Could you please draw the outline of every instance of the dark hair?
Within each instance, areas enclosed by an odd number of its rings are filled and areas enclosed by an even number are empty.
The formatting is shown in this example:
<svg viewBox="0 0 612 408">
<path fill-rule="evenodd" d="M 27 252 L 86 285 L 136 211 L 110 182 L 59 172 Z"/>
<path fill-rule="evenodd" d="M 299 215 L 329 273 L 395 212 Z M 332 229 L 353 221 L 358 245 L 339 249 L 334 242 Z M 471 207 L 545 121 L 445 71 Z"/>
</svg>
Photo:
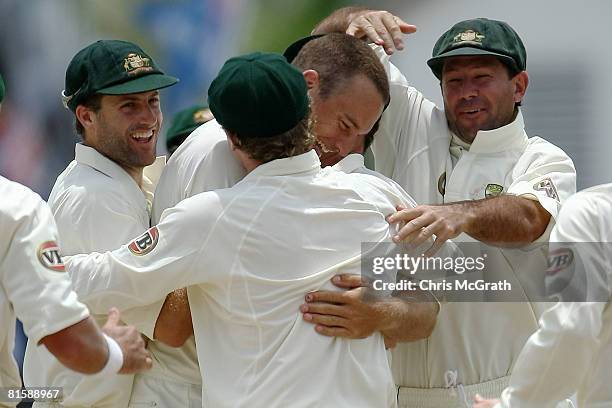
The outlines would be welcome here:
<svg viewBox="0 0 612 408">
<path fill-rule="evenodd" d="M 234 144 L 251 158 L 259 162 L 264 163 L 269 162 L 273 160 L 295 156 L 305 153 L 313 148 L 315 140 L 312 130 L 312 122 L 309 114 L 291 129 L 279 135 L 268 137 L 255 137 L 237 134 L 229 129 L 225 129 L 233 136 Z"/>
<path fill-rule="evenodd" d="M 83 101 L 78 105 L 83 105 L 94 112 L 98 112 L 101 108 L 102 94 L 92 94 Z M 84 128 L 75 114 L 75 130 L 77 135 L 83 138 Z"/>
<path fill-rule="evenodd" d="M 358 75 L 363 75 L 372 81 L 382 98 L 384 105 L 388 103 L 390 97 L 389 92 L 389 84 L 385 70 L 375 53 L 365 42 L 352 36 L 338 33 L 334 33 L 312 40 L 304 45 L 292 63 L 294 65 L 303 71 L 311 69 L 317 71 L 319 75 L 319 96 L 324 99 L 338 88 L 343 86 L 349 80 Z"/>
</svg>

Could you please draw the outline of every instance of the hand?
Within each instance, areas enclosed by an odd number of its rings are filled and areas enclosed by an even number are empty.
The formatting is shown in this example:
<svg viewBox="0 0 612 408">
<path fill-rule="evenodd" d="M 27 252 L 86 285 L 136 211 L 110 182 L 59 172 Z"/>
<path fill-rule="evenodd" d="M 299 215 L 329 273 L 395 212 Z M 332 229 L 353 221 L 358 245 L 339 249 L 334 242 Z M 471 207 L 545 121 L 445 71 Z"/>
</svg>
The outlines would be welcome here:
<svg viewBox="0 0 612 408">
<path fill-rule="evenodd" d="M 361 38 L 366 37 L 371 41 L 379 45 L 384 47 L 386 53 L 390 55 L 394 53 L 394 48 L 401 51 L 404 47 L 402 38 L 402 34 L 408 34 L 416 32 L 416 26 L 407 23 L 398 17 L 386 11 L 368 11 L 357 14 L 351 19 L 348 27 L 345 33 Z"/>
<path fill-rule="evenodd" d="M 467 226 L 470 221 L 470 213 L 462 209 L 456 204 L 451 205 L 421 205 L 414 208 L 405 209 L 401 207 L 397 207 L 398 212 L 387 217 L 387 221 L 391 224 L 401 222 L 405 223 L 393 238 L 395 243 L 404 242 L 409 243 L 416 247 L 422 244 L 435 234 L 435 240 L 432 246 L 425 252 L 425 256 L 431 256 L 437 252 L 448 239 L 454 238 L 466 230 Z"/>
<path fill-rule="evenodd" d="M 305 321 L 315 324 L 315 330 L 319 333 L 326 336 L 360 339 L 368 337 L 376 331 L 380 330 L 380 325 L 385 315 L 374 303 L 362 301 L 363 288 L 366 284 L 359 275 L 338 275 L 331 279 L 335 285 L 349 290 L 339 292 L 333 291 L 319 291 L 308 293 L 305 298 L 307 302 L 299 307 Z"/>
<path fill-rule="evenodd" d="M 146 345 L 140 333 L 132 326 L 120 325 L 120 313 L 116 308 L 112 308 L 109 312 L 108 319 L 104 326 L 102 327 L 102 331 L 117 342 L 122 350 L 124 359 L 122 367 L 118 374 L 128 374 L 145 371 L 152 367 L 152 360 L 149 353 L 146 349 Z"/>
<path fill-rule="evenodd" d="M 474 401 L 473 408 L 491 408 L 493 407 L 501 401 L 498 399 L 486 399 L 482 397 L 478 394 L 477 393 L 474 397 Z"/>
</svg>

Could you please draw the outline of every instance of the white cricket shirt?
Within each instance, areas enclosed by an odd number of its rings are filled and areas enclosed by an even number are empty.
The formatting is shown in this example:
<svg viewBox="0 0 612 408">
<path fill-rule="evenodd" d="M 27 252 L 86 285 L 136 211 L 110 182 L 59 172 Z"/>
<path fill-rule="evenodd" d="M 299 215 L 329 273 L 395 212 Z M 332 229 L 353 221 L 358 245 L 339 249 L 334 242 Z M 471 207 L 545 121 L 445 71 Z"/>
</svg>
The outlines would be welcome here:
<svg viewBox="0 0 612 408">
<path fill-rule="evenodd" d="M 404 202 L 389 184 L 375 177 L 361 174 L 346 174 L 330 169 L 321 170 L 315 151 L 260 165 L 232 188 L 199 194 L 166 211 L 160 223 L 138 239 L 116 251 L 71 258 L 69 266 L 77 293 L 85 293 L 100 306 L 108 304 L 107 292 L 114 292 L 116 302 L 122 307 L 144 304 L 173 288 L 188 286 L 201 373 L 205 378 L 203 393 L 204 405 L 217 407 L 260 406 L 311 406 L 323 403 L 329 406 L 395 406 L 396 397 L 382 338 L 378 333 L 360 341 L 321 336 L 314 331 L 311 324 L 303 321 L 299 307 L 308 291 L 334 288 L 329 279 L 338 271 L 359 273 L 360 243 L 388 240 L 394 230 L 384 219 Z M 304 378 L 316 378 L 305 386 Z"/>
<path fill-rule="evenodd" d="M 551 408 L 577 391 L 577 402 L 579 407 L 601 408 L 612 406 L 612 391 L 609 384 L 612 377 L 612 312 L 609 302 L 559 302 L 541 316 L 539 330 L 530 337 L 517 360 L 508 388 L 503 392 L 500 407 Z M 609 293 L 612 274 L 612 254 L 610 250 L 612 241 L 612 183 L 587 189 L 571 197 L 563 207 L 551 236 L 551 248 L 568 248 L 567 243 L 589 242 L 588 246 L 577 246 L 578 251 L 583 251 L 581 257 L 586 272 L 592 272 L 588 278 L 594 278 L 605 271 L 603 284 Z"/>
<path fill-rule="evenodd" d="M 78 301 L 63 266 L 57 242 L 58 236 L 55 224 L 50 210 L 39 196 L 23 186 L 0 177 L 0 229 L 2 233 L 0 240 L 0 328 L 0 387 L 21 387 L 21 381 L 16 363 L 13 357 L 16 315 L 23 323 L 24 329 L 32 347 L 46 350 L 45 346 L 37 346 L 42 338 L 82 321 L 90 315 L 86 307 Z M 0 402 L 0 406 L 9 406 L 8 403 Z"/>
<path fill-rule="evenodd" d="M 65 255 L 111 250 L 132 239 L 149 227 L 149 214 L 154 186 L 146 177 L 143 181 L 143 191 L 136 183 L 119 165 L 92 148 L 81 144 L 75 144 L 75 158 L 58 177 L 50 195 L 49 203 L 58 226 L 61 247 Z M 133 375 L 116 375 L 102 380 L 70 371 L 60 364 L 46 349 L 34 347 L 33 343 L 28 343 L 24 365 L 24 381 L 27 386 L 63 386 L 64 406 L 127 407 L 132 387 Z M 137 327 L 143 333 L 152 339 L 157 316 L 163 303 L 164 296 L 151 301 L 152 305 L 132 310 L 120 309 L 122 320 Z M 91 310 L 100 326 L 104 324 L 109 308 Z M 82 298 L 83 303 L 88 304 L 87 298 Z"/>
</svg>

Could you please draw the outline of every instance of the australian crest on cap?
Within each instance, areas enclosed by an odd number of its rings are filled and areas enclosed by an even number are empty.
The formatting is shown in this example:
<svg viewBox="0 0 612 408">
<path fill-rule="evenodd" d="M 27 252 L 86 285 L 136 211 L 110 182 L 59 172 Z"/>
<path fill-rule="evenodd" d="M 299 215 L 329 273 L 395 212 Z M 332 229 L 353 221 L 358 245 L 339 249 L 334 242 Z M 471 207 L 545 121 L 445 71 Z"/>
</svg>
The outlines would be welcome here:
<svg viewBox="0 0 612 408">
<path fill-rule="evenodd" d="M 481 44 L 485 36 L 473 30 L 467 30 L 454 36 L 453 41 L 455 43 L 464 43 Z"/>
<path fill-rule="evenodd" d="M 129 53 L 125 59 L 123 64 L 124 68 L 129 75 L 137 74 L 143 72 L 151 71 L 153 69 L 151 66 L 150 59 L 142 56 L 135 53 Z"/>
</svg>

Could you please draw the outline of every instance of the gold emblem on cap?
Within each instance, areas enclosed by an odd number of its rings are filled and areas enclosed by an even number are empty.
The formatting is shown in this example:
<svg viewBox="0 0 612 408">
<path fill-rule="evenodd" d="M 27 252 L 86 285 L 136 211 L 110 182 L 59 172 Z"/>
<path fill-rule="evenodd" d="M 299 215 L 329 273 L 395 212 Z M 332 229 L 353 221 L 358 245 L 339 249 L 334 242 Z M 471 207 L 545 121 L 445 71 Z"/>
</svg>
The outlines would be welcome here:
<svg viewBox="0 0 612 408">
<path fill-rule="evenodd" d="M 463 32 L 456 35 L 452 40 L 456 43 L 462 43 L 466 42 L 470 43 L 481 44 L 483 38 L 484 40 L 485 36 L 479 33 L 472 30 L 467 30 Z"/>
<path fill-rule="evenodd" d="M 134 53 L 130 53 L 124 60 L 123 66 L 126 71 L 129 75 L 132 75 L 153 70 L 150 59 Z"/>
<path fill-rule="evenodd" d="M 209 109 L 205 108 L 197 111 L 193 114 L 193 122 L 196 123 L 204 123 L 213 119 L 213 115 Z"/>
</svg>

